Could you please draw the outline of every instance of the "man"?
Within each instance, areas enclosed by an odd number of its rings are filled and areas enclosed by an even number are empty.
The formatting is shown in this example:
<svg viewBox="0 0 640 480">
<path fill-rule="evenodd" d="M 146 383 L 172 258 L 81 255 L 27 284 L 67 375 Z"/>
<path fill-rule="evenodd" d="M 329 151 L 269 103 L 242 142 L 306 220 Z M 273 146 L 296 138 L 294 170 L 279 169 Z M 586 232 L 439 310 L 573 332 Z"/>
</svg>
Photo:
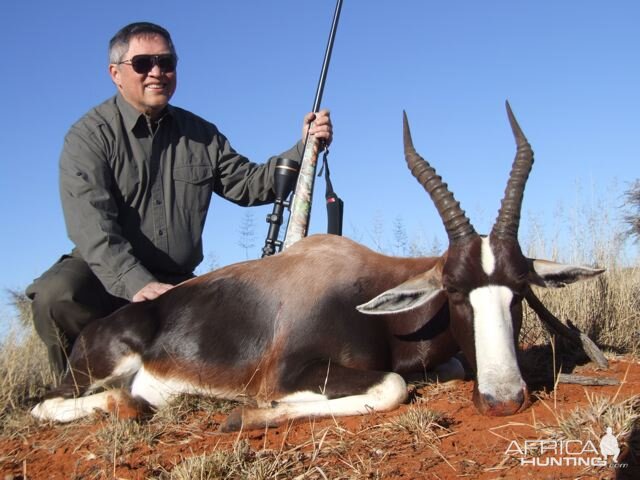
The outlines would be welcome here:
<svg viewBox="0 0 640 480">
<path fill-rule="evenodd" d="M 215 193 L 235 203 L 245 206 L 265 204 L 274 201 L 273 182 L 276 157 L 259 166 L 236 152 L 214 125 L 189 112 L 168 104 L 176 88 L 177 55 L 169 33 L 160 26 L 146 22 L 129 24 L 116 34 L 109 44 L 109 73 L 118 91 L 116 95 L 90 111 L 71 128 L 66 137 L 60 160 L 60 191 L 67 232 L 75 247 L 28 287 L 27 294 L 31 299 L 35 328 L 47 348 L 51 367 L 55 374 L 63 373 L 70 348 L 82 328 L 95 319 L 105 316 L 127 303 L 154 299 L 177 284 L 193 276 L 193 271 L 203 258 L 201 236 L 211 197 Z M 303 123 L 303 140 L 308 130 L 327 145 L 332 141 L 332 126 L 328 111 L 306 114 Z M 300 142 L 279 156 L 300 161 L 304 142 Z"/>
</svg>

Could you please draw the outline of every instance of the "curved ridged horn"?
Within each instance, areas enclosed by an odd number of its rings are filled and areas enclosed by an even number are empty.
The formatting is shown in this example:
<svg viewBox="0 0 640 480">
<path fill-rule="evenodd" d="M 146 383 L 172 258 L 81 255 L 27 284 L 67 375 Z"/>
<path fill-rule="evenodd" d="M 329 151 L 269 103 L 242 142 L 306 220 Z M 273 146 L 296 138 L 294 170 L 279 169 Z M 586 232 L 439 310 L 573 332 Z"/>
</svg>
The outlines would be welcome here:
<svg viewBox="0 0 640 480">
<path fill-rule="evenodd" d="M 507 100 L 506 105 L 507 112 L 517 147 L 516 155 L 513 163 L 512 168 L 505 192 L 497 218 L 492 230 L 492 234 L 500 238 L 517 238 L 522 204 L 525 186 L 533 164 L 533 152 L 530 145 L 517 122 L 509 104 Z"/>
<path fill-rule="evenodd" d="M 473 227 L 453 195 L 448 189 L 447 185 L 426 160 L 417 153 L 413 145 L 406 112 L 403 111 L 403 129 L 404 151 L 407 164 L 413 175 L 429 194 L 444 224 L 450 244 L 456 243 L 467 237 L 477 235 Z"/>
</svg>

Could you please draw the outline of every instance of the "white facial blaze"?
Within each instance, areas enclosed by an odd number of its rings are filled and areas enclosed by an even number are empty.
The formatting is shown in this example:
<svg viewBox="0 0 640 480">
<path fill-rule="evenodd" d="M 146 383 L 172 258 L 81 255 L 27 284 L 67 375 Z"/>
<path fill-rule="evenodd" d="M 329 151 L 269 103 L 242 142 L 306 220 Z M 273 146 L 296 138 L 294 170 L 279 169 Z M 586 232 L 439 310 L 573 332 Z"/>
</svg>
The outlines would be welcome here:
<svg viewBox="0 0 640 480">
<path fill-rule="evenodd" d="M 495 257 L 491 248 L 490 243 L 489 237 L 482 237 L 481 258 L 482 266 L 485 273 L 489 276 L 494 272 L 495 268 Z"/>
<path fill-rule="evenodd" d="M 478 390 L 482 394 L 490 395 L 498 401 L 507 401 L 515 399 L 522 390 L 525 385 L 520 373 L 517 363 L 510 306 L 513 295 L 509 288 L 501 286 L 491 285 L 473 290 L 470 294 L 470 300 L 474 313 L 475 342 Z"/>
</svg>

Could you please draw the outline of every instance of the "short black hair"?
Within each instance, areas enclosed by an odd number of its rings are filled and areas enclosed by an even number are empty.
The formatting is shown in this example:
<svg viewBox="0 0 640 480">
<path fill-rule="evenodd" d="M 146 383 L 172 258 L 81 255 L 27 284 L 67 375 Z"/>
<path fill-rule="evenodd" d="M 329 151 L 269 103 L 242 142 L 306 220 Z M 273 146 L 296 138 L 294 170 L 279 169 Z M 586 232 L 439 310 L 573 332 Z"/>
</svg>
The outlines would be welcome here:
<svg viewBox="0 0 640 480">
<path fill-rule="evenodd" d="M 123 56 L 128 50 L 130 41 L 132 37 L 141 36 L 148 36 L 159 35 L 163 37 L 167 42 L 173 55 L 177 56 L 175 48 L 169 32 L 164 28 L 156 24 L 149 22 L 134 22 L 120 29 L 109 42 L 109 63 L 117 63 L 121 61 Z"/>
</svg>

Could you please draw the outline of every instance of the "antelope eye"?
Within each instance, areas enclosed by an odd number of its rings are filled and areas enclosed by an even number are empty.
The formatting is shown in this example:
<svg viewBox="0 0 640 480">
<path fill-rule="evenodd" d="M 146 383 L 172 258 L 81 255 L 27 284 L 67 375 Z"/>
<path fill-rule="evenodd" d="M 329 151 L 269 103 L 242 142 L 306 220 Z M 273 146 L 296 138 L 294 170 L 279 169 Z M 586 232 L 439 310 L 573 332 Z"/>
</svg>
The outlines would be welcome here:
<svg viewBox="0 0 640 480">
<path fill-rule="evenodd" d="M 445 289 L 448 295 L 457 295 L 461 294 L 460 290 L 450 286 L 446 286 Z"/>
</svg>

